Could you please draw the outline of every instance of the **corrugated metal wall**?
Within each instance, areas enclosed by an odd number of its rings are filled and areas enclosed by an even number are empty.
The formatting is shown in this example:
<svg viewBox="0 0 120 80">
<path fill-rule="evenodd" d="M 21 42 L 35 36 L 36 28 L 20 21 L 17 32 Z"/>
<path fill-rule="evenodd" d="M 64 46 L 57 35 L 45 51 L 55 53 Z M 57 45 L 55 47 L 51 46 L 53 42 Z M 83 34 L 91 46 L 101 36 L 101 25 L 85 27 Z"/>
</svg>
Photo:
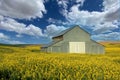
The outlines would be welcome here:
<svg viewBox="0 0 120 80">
<path fill-rule="evenodd" d="M 85 44 L 86 48 L 85 51 L 86 49 L 86 53 L 90 53 L 99 54 L 103 54 L 104 52 L 104 47 L 101 45 L 97 43 L 90 41 L 92 42 L 86 42 L 86 46 Z"/>
</svg>

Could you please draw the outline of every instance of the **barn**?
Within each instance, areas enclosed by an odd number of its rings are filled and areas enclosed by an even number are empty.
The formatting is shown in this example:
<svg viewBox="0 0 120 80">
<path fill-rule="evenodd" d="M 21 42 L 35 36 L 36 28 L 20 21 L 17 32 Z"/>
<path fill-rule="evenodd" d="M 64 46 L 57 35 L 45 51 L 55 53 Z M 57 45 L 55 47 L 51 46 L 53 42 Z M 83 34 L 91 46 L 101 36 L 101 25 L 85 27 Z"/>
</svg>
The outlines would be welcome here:
<svg viewBox="0 0 120 80">
<path fill-rule="evenodd" d="M 90 34 L 89 33 L 78 26 L 73 26 L 75 27 L 72 27 L 61 32 L 52 38 L 53 41 L 49 44 L 42 46 L 41 50 L 46 52 L 50 52 L 65 53 L 82 53 L 80 54 L 84 53 L 82 54 L 88 53 L 103 54 L 104 54 L 105 50 L 104 52 L 104 46 L 95 41 L 90 38 Z"/>
</svg>

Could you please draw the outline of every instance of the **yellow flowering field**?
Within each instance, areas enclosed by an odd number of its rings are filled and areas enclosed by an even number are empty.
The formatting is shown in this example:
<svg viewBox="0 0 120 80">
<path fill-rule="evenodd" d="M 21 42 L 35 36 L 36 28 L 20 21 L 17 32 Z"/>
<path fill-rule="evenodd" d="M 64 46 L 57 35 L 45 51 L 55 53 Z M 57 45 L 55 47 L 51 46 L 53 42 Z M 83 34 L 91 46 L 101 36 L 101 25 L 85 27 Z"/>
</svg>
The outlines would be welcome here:
<svg viewBox="0 0 120 80">
<path fill-rule="evenodd" d="M 120 80 L 120 48 L 119 46 L 120 44 L 114 44 L 116 45 L 111 46 L 111 44 L 106 44 L 104 43 L 105 46 L 107 46 L 106 49 L 106 54 L 97 55 L 93 54 L 77 54 L 55 53 L 44 53 L 39 51 L 39 45 L 24 46 L 20 47 L 6 46 L 0 46 L 0 80 Z M 110 45 L 110 47 L 108 46 Z M 117 47 L 115 46 L 117 45 Z"/>
</svg>

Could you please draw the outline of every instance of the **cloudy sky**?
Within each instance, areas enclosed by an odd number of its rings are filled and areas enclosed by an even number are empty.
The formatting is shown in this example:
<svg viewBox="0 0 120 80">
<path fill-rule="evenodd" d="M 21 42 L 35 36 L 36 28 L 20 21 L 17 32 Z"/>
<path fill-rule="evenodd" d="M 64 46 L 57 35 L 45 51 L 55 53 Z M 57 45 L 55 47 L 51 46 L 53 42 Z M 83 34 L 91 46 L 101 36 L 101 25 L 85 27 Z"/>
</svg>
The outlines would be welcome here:
<svg viewBox="0 0 120 80">
<path fill-rule="evenodd" d="M 87 31 L 91 34 L 91 38 L 94 40 L 99 41 L 111 41 L 115 40 L 120 41 L 120 0 L 0 0 L 0 43 L 19 44 L 41 44 L 48 43 L 51 41 L 51 37 L 63 30 L 64 30 L 75 25 L 79 25 L 79 26 Z"/>
</svg>

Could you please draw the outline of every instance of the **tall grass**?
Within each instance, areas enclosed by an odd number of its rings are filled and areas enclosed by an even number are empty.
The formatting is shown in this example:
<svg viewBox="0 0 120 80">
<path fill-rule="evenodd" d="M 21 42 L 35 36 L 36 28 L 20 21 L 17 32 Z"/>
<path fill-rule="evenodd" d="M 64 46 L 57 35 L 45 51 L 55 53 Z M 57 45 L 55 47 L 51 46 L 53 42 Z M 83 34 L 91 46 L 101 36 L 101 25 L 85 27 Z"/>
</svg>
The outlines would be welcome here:
<svg viewBox="0 0 120 80">
<path fill-rule="evenodd" d="M 120 68 L 119 70 L 120 64 L 120 48 L 112 46 L 112 47 L 106 47 L 106 54 L 102 55 L 96 55 L 78 54 L 62 54 L 64 53 L 58 54 L 52 53 L 48 54 L 37 51 L 39 50 L 39 46 L 27 46 L 23 48 L 21 47 L 3 47 L 1 46 L 0 48 L 4 50 L 5 49 L 7 50 L 8 48 L 14 51 L 12 55 L 10 52 L 4 52 L 4 54 L 0 54 L 0 80 L 120 80 Z M 115 44 L 118 45 L 120 44 Z M 106 45 L 108 46 L 108 44 Z"/>
</svg>

